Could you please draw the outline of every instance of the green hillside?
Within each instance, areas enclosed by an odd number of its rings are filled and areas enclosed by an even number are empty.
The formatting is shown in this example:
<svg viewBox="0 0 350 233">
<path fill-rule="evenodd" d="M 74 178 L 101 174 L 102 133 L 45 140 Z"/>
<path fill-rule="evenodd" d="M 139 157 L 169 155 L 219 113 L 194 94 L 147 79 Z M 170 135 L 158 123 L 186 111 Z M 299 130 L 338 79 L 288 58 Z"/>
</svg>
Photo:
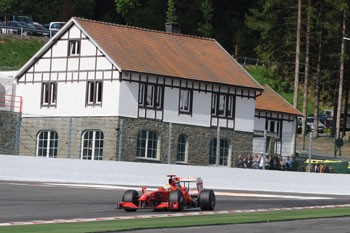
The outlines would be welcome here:
<svg viewBox="0 0 350 233">
<path fill-rule="evenodd" d="M 294 83 L 286 83 L 288 82 L 281 83 L 276 81 L 274 71 L 273 69 L 269 69 L 263 66 L 246 66 L 244 67 L 248 72 L 248 73 L 254 77 L 260 84 L 266 84 L 273 88 L 274 90 L 291 104 L 293 104 L 293 99 L 294 95 L 293 91 L 286 92 L 285 89 L 288 89 L 283 87 L 288 85 L 294 87 Z M 309 98 L 307 110 L 308 114 L 310 114 L 314 112 L 314 99 L 313 101 L 314 96 L 312 91 L 310 92 L 309 90 Z M 304 100 L 303 93 L 299 88 L 298 110 L 302 112 L 303 106 L 303 98 Z M 288 88 L 292 90 L 294 89 L 292 88 Z"/>
<path fill-rule="evenodd" d="M 17 70 L 27 62 L 46 42 L 45 39 L 40 39 L 32 37 L 23 37 L 23 38 L 11 36 L 0 36 L 0 70 Z"/>
</svg>

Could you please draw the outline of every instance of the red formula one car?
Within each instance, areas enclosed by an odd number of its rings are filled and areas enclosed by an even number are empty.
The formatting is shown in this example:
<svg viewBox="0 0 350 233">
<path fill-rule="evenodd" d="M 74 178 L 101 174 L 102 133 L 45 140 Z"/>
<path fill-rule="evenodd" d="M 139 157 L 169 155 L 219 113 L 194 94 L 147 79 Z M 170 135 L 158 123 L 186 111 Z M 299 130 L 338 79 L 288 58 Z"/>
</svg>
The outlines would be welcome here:
<svg viewBox="0 0 350 233">
<path fill-rule="evenodd" d="M 141 194 L 134 190 L 127 190 L 124 194 L 121 202 L 117 202 L 117 208 L 130 212 L 143 208 L 176 210 L 180 211 L 186 208 L 194 208 L 199 207 L 203 210 L 214 210 L 216 201 L 214 191 L 203 189 L 203 182 L 201 178 L 185 178 L 177 177 L 174 175 L 168 175 L 169 179 L 168 184 L 155 191 L 149 191 L 144 187 L 142 187 Z M 194 194 L 190 194 L 190 188 L 189 190 L 190 183 L 196 183 L 198 193 Z"/>
</svg>

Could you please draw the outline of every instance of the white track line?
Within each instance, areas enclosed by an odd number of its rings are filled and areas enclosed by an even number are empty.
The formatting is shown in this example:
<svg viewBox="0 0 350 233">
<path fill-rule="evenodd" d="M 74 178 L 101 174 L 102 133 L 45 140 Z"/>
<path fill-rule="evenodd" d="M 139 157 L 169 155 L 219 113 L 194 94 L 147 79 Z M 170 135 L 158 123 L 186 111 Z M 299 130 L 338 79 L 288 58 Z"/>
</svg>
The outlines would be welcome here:
<svg viewBox="0 0 350 233">
<path fill-rule="evenodd" d="M 27 222 L 16 222 L 0 223 L 0 226 L 5 226 L 28 225 L 44 224 L 61 223 L 76 223 L 98 221 L 123 220 L 130 219 L 147 219 L 154 218 L 175 217 L 196 216 L 207 215 L 230 214 L 244 213 L 265 212 L 288 211 L 292 210 L 315 209 L 335 208 L 350 207 L 350 204 L 345 204 L 341 205 L 336 205 L 314 206 L 297 207 L 287 208 L 278 208 L 260 209 L 238 210 L 215 211 L 199 212 L 184 213 L 166 214 L 149 215 L 129 216 L 104 217 L 96 218 L 83 218 L 67 219 L 45 220 L 39 220 Z"/>
</svg>

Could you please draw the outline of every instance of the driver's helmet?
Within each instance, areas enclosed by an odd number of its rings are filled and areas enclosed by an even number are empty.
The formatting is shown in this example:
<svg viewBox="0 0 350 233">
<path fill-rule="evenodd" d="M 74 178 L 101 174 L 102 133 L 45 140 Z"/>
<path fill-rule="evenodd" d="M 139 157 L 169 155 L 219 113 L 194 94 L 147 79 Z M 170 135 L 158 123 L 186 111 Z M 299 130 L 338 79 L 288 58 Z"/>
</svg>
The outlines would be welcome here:
<svg viewBox="0 0 350 233">
<path fill-rule="evenodd" d="M 168 185 L 164 185 L 163 188 L 163 190 L 168 191 L 170 191 L 172 189 L 170 185 L 166 184 Z"/>
</svg>

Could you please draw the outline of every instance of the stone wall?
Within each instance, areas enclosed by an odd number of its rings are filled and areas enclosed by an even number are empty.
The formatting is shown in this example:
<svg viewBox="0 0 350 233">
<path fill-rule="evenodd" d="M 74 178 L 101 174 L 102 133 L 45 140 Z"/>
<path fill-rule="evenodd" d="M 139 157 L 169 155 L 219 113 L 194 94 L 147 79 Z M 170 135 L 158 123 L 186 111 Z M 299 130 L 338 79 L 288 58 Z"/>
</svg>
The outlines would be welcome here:
<svg viewBox="0 0 350 233">
<path fill-rule="evenodd" d="M 116 139 L 118 135 L 115 129 L 119 127 L 118 117 L 72 117 L 71 123 L 70 150 L 69 149 L 69 140 L 70 117 L 44 117 L 40 118 L 22 118 L 21 138 L 20 155 L 32 156 L 36 156 L 37 138 L 40 131 L 45 130 L 56 131 L 58 135 L 58 151 L 57 158 L 67 158 L 80 159 L 81 157 L 82 135 L 85 130 L 98 130 L 102 131 L 104 135 L 103 156 L 103 160 L 116 160 L 117 147 L 116 145 L 117 141 Z"/>
<path fill-rule="evenodd" d="M 122 161 L 140 161 L 168 163 L 169 126 L 169 123 L 151 120 L 141 119 L 136 120 L 128 118 L 123 118 L 123 134 Z M 171 162 L 172 164 L 176 163 L 177 145 L 178 139 L 181 134 L 187 135 L 188 145 L 188 165 L 208 165 L 209 159 L 209 152 L 210 140 L 217 137 L 217 128 L 200 127 L 173 123 L 172 128 L 171 155 Z M 253 133 L 242 132 L 221 128 L 220 133 L 220 138 L 228 141 L 230 145 L 229 159 L 230 163 L 229 166 L 233 166 L 236 156 L 241 153 L 245 154 L 252 151 Z M 137 147 L 137 136 L 139 129 L 156 131 L 158 134 L 158 138 L 160 145 L 160 160 L 151 160 L 136 158 Z"/>
<path fill-rule="evenodd" d="M 37 137 L 40 131 L 45 130 L 56 131 L 58 135 L 58 158 L 66 158 L 81 159 L 82 135 L 85 130 L 100 130 L 104 133 L 103 160 L 118 160 L 119 142 L 121 130 L 119 120 L 123 118 L 122 137 L 121 160 L 126 161 L 168 163 L 169 129 L 169 123 L 154 120 L 111 117 L 72 117 L 71 135 L 70 144 L 70 154 L 69 151 L 69 139 L 70 117 L 61 117 L 51 118 L 46 117 L 44 118 L 22 118 L 20 155 L 35 156 L 37 148 Z M 172 133 L 170 163 L 175 164 L 176 160 L 178 138 L 182 134 L 186 135 L 188 142 L 187 165 L 208 165 L 209 159 L 209 151 L 210 141 L 218 136 L 216 128 L 194 126 L 172 123 Z M 220 138 L 228 141 L 230 145 L 229 160 L 229 166 L 234 166 L 237 154 L 245 154 L 252 151 L 253 133 L 242 132 L 221 128 L 220 133 Z M 149 130 L 156 131 L 158 135 L 159 153 L 159 159 L 145 159 L 136 157 L 137 149 L 137 135 L 140 130 Z"/>
<path fill-rule="evenodd" d="M 16 137 L 17 117 L 18 113 L 5 111 L 0 111 L 0 154 L 12 154 L 10 155 L 16 154 L 15 151 Z"/>
</svg>

